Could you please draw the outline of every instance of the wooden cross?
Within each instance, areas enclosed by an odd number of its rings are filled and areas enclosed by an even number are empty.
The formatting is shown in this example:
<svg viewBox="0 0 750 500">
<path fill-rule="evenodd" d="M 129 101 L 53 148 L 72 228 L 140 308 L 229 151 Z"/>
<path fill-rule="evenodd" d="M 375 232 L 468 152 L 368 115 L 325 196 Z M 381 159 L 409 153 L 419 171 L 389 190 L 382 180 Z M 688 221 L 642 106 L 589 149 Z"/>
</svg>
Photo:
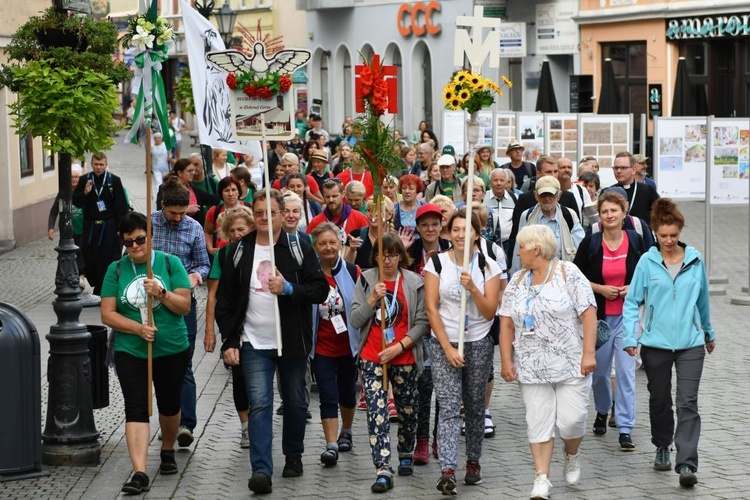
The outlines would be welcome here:
<svg viewBox="0 0 750 500">
<path fill-rule="evenodd" d="M 397 88 L 397 66 L 392 66 L 380 65 L 380 56 L 376 54 L 372 56 L 370 67 L 376 70 L 386 80 L 387 88 L 387 98 L 388 102 L 387 111 L 392 114 L 398 113 Z M 356 113 L 362 113 L 365 111 L 361 83 L 362 72 L 366 64 L 355 65 L 355 91 Z"/>
<path fill-rule="evenodd" d="M 484 18 L 483 13 L 483 6 L 479 5 L 474 7 L 474 17 L 460 16 L 456 18 L 456 28 L 454 51 L 454 66 L 463 66 L 463 57 L 465 53 L 471 66 L 472 73 L 479 73 L 484 62 L 488 55 L 490 56 L 490 67 L 499 68 L 500 52 L 500 33 L 499 29 L 501 22 L 498 18 Z M 483 28 L 490 28 L 489 33 L 484 37 Z M 470 37 L 468 28 L 472 28 Z M 467 28 L 458 28 L 462 26 Z"/>
</svg>

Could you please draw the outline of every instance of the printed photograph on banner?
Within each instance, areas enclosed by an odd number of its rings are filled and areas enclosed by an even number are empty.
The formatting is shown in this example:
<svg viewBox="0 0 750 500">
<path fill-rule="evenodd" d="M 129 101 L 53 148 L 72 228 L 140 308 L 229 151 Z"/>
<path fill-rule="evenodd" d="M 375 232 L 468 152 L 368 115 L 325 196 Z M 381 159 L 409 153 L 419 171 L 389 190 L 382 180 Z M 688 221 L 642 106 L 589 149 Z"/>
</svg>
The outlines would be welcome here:
<svg viewBox="0 0 750 500">
<path fill-rule="evenodd" d="M 715 127 L 714 130 L 714 146 L 736 146 L 738 141 L 739 131 L 739 127 Z"/>
<path fill-rule="evenodd" d="M 232 92 L 232 122 L 235 134 L 239 137 L 246 139 L 258 140 L 262 138 L 261 121 L 262 114 L 265 128 L 265 137 L 269 140 L 287 140 L 294 137 L 294 120 L 293 93 L 289 92 L 282 94 L 278 94 L 268 99 L 257 97 L 249 97 L 244 91 L 236 90 Z"/>
<path fill-rule="evenodd" d="M 738 149 L 735 147 L 723 147 L 719 148 L 714 148 L 713 155 L 714 153 L 714 164 L 718 166 L 733 165 L 737 165 L 739 160 L 738 155 Z"/>
</svg>

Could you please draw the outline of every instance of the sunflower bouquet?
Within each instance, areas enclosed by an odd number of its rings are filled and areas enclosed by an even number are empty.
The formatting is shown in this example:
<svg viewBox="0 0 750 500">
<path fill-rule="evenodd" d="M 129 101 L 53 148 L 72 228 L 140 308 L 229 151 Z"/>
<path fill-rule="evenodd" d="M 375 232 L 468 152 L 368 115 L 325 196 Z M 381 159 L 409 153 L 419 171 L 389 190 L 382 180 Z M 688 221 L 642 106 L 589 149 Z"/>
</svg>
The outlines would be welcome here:
<svg viewBox="0 0 750 500">
<path fill-rule="evenodd" d="M 463 109 L 472 114 L 495 103 L 495 99 L 494 94 L 501 98 L 503 94 L 501 87 L 493 81 L 478 74 L 473 74 L 467 70 L 462 70 L 455 73 L 443 90 L 443 99 L 446 109 L 453 110 Z M 502 76 L 503 84 L 509 88 L 512 88 L 512 83 L 507 77 Z"/>
</svg>

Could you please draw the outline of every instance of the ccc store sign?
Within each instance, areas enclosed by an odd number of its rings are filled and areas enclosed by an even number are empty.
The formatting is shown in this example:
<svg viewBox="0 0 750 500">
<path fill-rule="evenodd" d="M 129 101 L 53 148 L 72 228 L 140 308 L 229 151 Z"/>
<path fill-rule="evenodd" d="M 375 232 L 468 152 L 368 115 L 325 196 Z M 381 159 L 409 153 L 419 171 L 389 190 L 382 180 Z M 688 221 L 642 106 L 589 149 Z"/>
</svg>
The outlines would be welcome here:
<svg viewBox="0 0 750 500">
<path fill-rule="evenodd" d="M 436 1 L 426 2 L 428 3 L 419 2 L 412 4 L 403 4 L 399 7 L 397 21 L 397 25 L 399 32 L 404 38 L 413 35 L 420 37 L 427 35 L 438 35 L 441 31 L 441 25 L 434 23 L 434 14 L 441 11 L 440 4 Z"/>
</svg>

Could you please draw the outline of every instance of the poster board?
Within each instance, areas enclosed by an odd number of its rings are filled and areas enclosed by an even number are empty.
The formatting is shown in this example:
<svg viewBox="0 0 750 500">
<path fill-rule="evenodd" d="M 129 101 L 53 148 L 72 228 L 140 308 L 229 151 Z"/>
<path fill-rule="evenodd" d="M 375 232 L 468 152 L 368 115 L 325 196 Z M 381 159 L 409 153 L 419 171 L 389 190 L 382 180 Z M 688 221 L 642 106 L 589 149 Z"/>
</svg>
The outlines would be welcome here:
<svg viewBox="0 0 750 500">
<path fill-rule="evenodd" d="M 663 196 L 678 200 L 705 200 L 706 174 L 706 160 L 707 122 L 706 117 L 674 117 L 668 118 L 654 117 L 654 136 L 653 171 L 659 194 Z"/>
<path fill-rule="evenodd" d="M 517 128 L 517 139 L 524 147 L 523 161 L 535 163 L 539 157 L 544 154 L 545 148 L 545 126 L 543 113 L 518 113 L 516 118 Z"/>
<path fill-rule="evenodd" d="M 233 131 L 236 136 L 244 139 L 259 140 L 264 137 L 268 140 L 288 140 L 293 138 L 296 130 L 294 126 L 294 113 L 292 92 L 281 93 L 268 99 L 257 97 L 250 97 L 240 90 L 233 90 L 232 95 L 232 119 Z M 265 137 L 261 128 L 261 113 L 263 116 L 263 122 L 265 130 Z"/>
<path fill-rule="evenodd" d="M 440 149 L 446 145 L 452 145 L 454 148 L 459 161 L 467 150 L 465 131 L 466 125 L 469 115 L 463 111 L 444 110 L 442 124 L 443 124 L 442 137 Z M 476 146 L 489 145 L 492 149 L 494 142 L 494 115 L 492 110 L 483 110 L 478 112 L 478 119 L 480 123 L 480 129 L 479 140 Z"/>
<path fill-rule="evenodd" d="M 516 113 L 508 112 L 497 112 L 495 115 L 495 121 L 496 125 L 495 132 L 495 161 L 499 164 L 507 163 L 506 150 L 509 142 L 517 137 L 516 126 Z"/>
<path fill-rule="evenodd" d="M 544 116 L 546 133 L 546 145 L 544 149 L 550 156 L 557 159 L 564 157 L 570 159 L 573 164 L 577 166 L 578 160 L 578 114 L 556 114 L 549 113 Z"/>
<path fill-rule="evenodd" d="M 600 168 L 599 174 L 601 186 L 606 187 L 616 183 L 612 168 L 615 155 L 622 151 L 632 151 L 632 115 L 604 115 L 580 114 L 579 119 L 578 140 L 581 157 L 588 156 L 594 156 L 599 164 Z"/>
<path fill-rule="evenodd" d="M 710 177 L 709 200 L 711 205 L 747 204 L 750 199 L 750 173 L 747 168 L 750 161 L 750 120 L 746 118 L 729 118 L 725 119 L 711 119 L 708 139 L 712 142 L 709 149 L 708 168 Z"/>
</svg>

